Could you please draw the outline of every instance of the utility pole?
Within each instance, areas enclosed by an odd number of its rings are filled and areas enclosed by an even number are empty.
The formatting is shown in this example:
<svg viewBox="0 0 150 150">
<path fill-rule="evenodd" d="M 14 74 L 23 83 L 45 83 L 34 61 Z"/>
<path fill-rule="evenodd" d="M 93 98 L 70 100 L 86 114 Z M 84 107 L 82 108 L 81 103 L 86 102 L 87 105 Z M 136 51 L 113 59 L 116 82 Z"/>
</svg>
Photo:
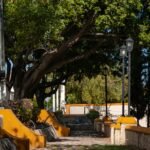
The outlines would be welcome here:
<svg viewBox="0 0 150 150">
<path fill-rule="evenodd" d="M 6 95 L 6 91 L 5 76 L 5 61 L 4 46 L 4 37 L 3 22 L 3 0 L 0 0 L 0 100 L 5 100 Z"/>
</svg>

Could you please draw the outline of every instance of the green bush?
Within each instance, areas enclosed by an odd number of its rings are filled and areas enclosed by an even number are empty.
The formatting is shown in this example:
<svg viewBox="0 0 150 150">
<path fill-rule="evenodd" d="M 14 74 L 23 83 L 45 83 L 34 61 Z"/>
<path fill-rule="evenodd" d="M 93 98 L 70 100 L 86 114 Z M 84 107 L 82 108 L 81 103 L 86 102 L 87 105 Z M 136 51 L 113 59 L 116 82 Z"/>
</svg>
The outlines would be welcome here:
<svg viewBox="0 0 150 150">
<path fill-rule="evenodd" d="M 93 109 L 91 109 L 87 115 L 88 119 L 89 118 L 93 123 L 95 119 L 99 117 L 99 112 Z"/>
</svg>

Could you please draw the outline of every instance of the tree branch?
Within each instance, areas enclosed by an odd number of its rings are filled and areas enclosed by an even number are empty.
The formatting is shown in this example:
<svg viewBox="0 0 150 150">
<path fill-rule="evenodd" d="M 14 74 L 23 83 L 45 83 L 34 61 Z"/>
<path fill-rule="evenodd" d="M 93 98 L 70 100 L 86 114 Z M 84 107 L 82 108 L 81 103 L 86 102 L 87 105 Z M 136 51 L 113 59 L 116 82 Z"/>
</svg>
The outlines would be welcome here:
<svg viewBox="0 0 150 150">
<path fill-rule="evenodd" d="M 67 41 L 62 44 L 57 50 L 57 53 L 48 53 L 44 55 L 43 56 L 39 62 L 32 69 L 27 72 L 24 78 L 23 82 L 26 83 L 24 86 L 25 91 L 28 91 L 30 87 L 30 90 L 32 90 L 35 88 L 30 86 L 32 85 L 36 86 L 36 85 L 42 77 L 47 71 L 48 69 L 52 71 L 56 68 L 54 67 L 61 66 L 57 68 L 59 68 L 63 65 L 60 64 L 58 65 L 57 61 L 59 61 L 62 56 L 62 54 L 66 51 L 76 43 L 78 42 L 81 37 L 88 28 L 92 23 L 93 22 L 96 15 L 94 12 L 90 17 L 86 23 L 85 21 L 85 23 L 80 31 Z M 21 95 L 25 95 L 24 91 Z M 65 61 L 64 61 L 61 63 L 65 64 Z M 66 62 L 69 63 L 69 62 L 70 61 Z M 55 65 L 56 63 L 57 65 Z"/>
<path fill-rule="evenodd" d="M 93 13 L 88 20 L 89 21 L 86 21 L 82 28 L 77 34 L 73 35 L 70 39 L 65 42 L 58 48 L 58 52 L 57 53 L 59 54 L 65 51 L 71 47 L 80 40 L 81 36 L 83 36 L 83 35 L 85 32 L 93 22 L 96 16 L 96 15 L 97 14 Z"/>
<path fill-rule="evenodd" d="M 102 42 L 98 42 L 100 43 L 95 46 L 95 47 L 88 51 L 80 55 L 78 55 L 74 57 L 68 58 L 69 59 L 65 58 L 63 60 L 59 60 L 58 62 L 53 65 L 53 67 L 49 68 L 51 69 L 47 71 L 49 72 L 55 69 L 55 70 L 61 68 L 63 65 L 71 63 L 79 60 L 84 59 L 90 56 L 90 55 L 95 53 L 98 48 L 105 40 L 100 41 Z"/>
</svg>

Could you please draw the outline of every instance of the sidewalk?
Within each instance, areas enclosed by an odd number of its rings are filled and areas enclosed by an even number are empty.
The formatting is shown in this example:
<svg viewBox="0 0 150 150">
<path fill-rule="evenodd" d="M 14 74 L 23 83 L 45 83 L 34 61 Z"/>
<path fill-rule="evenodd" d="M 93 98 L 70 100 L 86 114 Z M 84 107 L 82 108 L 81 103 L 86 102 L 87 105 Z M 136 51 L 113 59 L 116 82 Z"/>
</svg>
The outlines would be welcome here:
<svg viewBox="0 0 150 150">
<path fill-rule="evenodd" d="M 112 144 L 110 142 L 110 138 L 98 137 L 80 137 L 82 136 L 78 137 L 77 136 L 75 137 L 64 137 L 60 138 L 60 141 L 50 142 L 47 143 L 47 150 L 78 150 L 83 149 L 81 150 L 88 149 L 88 147 L 90 147 L 94 145 L 108 145 Z"/>
<path fill-rule="evenodd" d="M 47 147 L 42 149 L 37 149 L 40 150 L 87 150 L 90 148 L 96 148 L 96 145 L 111 145 L 110 138 L 108 138 L 104 137 L 102 133 L 99 133 L 95 131 L 94 130 L 93 124 L 91 124 L 91 123 L 86 116 L 72 116 L 72 118 L 71 119 L 67 119 L 68 123 L 67 125 L 71 128 L 71 136 L 67 137 L 59 137 L 59 139 L 55 141 L 51 142 L 47 142 Z"/>
</svg>

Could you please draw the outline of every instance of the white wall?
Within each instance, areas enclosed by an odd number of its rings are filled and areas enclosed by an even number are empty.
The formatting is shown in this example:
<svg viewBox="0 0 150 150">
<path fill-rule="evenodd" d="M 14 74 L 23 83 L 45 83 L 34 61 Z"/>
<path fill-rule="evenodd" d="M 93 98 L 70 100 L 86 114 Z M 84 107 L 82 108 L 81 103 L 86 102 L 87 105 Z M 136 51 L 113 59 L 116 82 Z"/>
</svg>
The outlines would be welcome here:
<svg viewBox="0 0 150 150">
<path fill-rule="evenodd" d="M 90 105 L 86 106 L 86 104 L 84 105 L 85 104 L 81 105 L 72 104 L 71 103 L 70 108 L 69 114 L 86 114 L 88 113 L 90 109 L 94 109 L 98 111 L 100 111 L 98 112 L 102 115 L 101 117 L 105 116 L 105 112 L 106 108 L 105 105 Z M 108 104 L 108 113 L 114 120 L 118 118 L 117 117 L 122 115 L 122 105 L 120 104 Z M 147 125 L 147 120 L 146 116 L 144 117 L 139 121 L 141 126 L 144 127 L 148 126 Z M 125 108 L 125 115 L 129 114 L 128 113 L 128 106 L 126 103 Z"/>
<path fill-rule="evenodd" d="M 106 107 L 104 106 L 93 106 L 95 105 L 87 106 L 72 106 L 74 105 L 70 106 L 70 114 L 86 114 L 88 113 L 90 109 L 94 109 L 100 112 L 100 114 L 105 115 L 105 113 Z M 117 116 L 122 114 L 122 105 L 114 105 L 108 104 L 108 112 L 110 115 Z M 126 116 L 128 112 L 128 107 L 129 106 L 125 105 L 125 112 Z"/>
</svg>

